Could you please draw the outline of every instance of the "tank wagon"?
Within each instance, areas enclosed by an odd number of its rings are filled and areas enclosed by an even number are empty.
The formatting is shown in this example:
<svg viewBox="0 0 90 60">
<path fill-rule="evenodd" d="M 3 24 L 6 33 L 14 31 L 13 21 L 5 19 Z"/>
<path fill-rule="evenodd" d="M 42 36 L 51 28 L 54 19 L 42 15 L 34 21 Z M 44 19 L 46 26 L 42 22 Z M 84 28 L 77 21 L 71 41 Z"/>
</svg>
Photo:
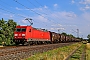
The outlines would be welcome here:
<svg viewBox="0 0 90 60">
<path fill-rule="evenodd" d="M 13 40 L 17 46 L 19 44 L 24 44 L 22 45 L 26 44 L 26 45 L 30 44 L 28 45 L 32 44 L 36 44 L 49 43 L 54 43 L 67 42 L 76 41 L 74 40 L 80 41 L 74 38 L 68 37 L 70 36 L 65 36 L 65 35 L 53 32 L 49 31 L 48 31 L 44 29 L 33 28 L 32 26 L 16 26 L 16 28 L 14 32 L 14 40 Z"/>
</svg>

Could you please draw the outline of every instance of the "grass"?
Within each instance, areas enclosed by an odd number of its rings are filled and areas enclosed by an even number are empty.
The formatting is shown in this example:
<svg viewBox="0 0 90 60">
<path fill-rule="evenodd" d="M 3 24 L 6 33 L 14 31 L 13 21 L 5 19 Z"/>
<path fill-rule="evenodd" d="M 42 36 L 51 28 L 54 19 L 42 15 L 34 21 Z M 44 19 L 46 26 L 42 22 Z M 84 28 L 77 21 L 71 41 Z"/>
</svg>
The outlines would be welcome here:
<svg viewBox="0 0 90 60">
<path fill-rule="evenodd" d="M 60 48 L 55 49 L 42 53 L 40 53 L 33 55 L 30 57 L 24 60 L 65 60 L 66 58 L 72 51 L 82 45 L 80 44 L 82 43 L 75 43 L 75 44 L 68 46 L 67 46 Z"/>
<path fill-rule="evenodd" d="M 87 43 L 86 50 L 86 60 L 90 60 L 90 43 Z"/>
</svg>

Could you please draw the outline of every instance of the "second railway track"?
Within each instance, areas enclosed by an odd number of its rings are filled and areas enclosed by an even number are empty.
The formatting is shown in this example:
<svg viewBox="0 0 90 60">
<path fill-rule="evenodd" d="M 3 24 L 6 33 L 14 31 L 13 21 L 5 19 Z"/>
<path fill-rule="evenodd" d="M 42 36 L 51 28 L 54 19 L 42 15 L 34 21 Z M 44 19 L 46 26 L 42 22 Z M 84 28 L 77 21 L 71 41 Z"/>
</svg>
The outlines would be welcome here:
<svg viewBox="0 0 90 60">
<path fill-rule="evenodd" d="M 68 57 L 64 60 L 86 60 L 86 46 L 87 45 L 83 44 L 81 46 L 76 49 L 72 52 L 71 52 L 69 56 L 68 54 Z"/>
</svg>

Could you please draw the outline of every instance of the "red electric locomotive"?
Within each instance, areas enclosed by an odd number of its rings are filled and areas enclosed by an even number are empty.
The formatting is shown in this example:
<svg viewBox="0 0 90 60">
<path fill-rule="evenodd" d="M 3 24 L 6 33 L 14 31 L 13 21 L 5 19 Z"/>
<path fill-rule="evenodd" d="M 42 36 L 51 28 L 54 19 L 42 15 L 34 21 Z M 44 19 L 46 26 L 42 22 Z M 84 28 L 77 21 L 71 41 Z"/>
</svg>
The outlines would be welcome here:
<svg viewBox="0 0 90 60">
<path fill-rule="evenodd" d="M 21 44 L 26 45 L 30 44 L 28 45 L 32 44 L 36 44 L 49 43 L 54 43 L 67 42 L 79 41 L 79 39 L 76 39 L 72 37 L 63 35 L 63 34 L 56 33 L 54 32 L 48 31 L 44 29 L 33 28 L 32 26 L 16 26 L 16 29 L 14 33 L 14 43 L 15 41 L 16 45 Z"/>
<path fill-rule="evenodd" d="M 43 42 L 41 43 L 46 42 L 50 41 L 51 37 L 50 39 L 50 32 L 44 29 L 40 29 L 34 28 L 31 26 L 16 26 L 16 29 L 14 33 L 14 42 L 17 44 L 27 44 L 28 43 L 29 44 L 34 43 L 38 43 Z"/>
</svg>

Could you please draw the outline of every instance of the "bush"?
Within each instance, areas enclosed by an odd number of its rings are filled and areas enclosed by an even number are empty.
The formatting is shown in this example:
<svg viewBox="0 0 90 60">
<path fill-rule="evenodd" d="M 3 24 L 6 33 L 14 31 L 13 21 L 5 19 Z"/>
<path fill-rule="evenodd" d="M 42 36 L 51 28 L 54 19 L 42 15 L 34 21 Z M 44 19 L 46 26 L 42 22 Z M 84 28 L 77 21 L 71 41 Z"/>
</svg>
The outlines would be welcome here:
<svg viewBox="0 0 90 60">
<path fill-rule="evenodd" d="M 90 43 L 90 39 L 88 39 L 88 43 Z"/>
</svg>

